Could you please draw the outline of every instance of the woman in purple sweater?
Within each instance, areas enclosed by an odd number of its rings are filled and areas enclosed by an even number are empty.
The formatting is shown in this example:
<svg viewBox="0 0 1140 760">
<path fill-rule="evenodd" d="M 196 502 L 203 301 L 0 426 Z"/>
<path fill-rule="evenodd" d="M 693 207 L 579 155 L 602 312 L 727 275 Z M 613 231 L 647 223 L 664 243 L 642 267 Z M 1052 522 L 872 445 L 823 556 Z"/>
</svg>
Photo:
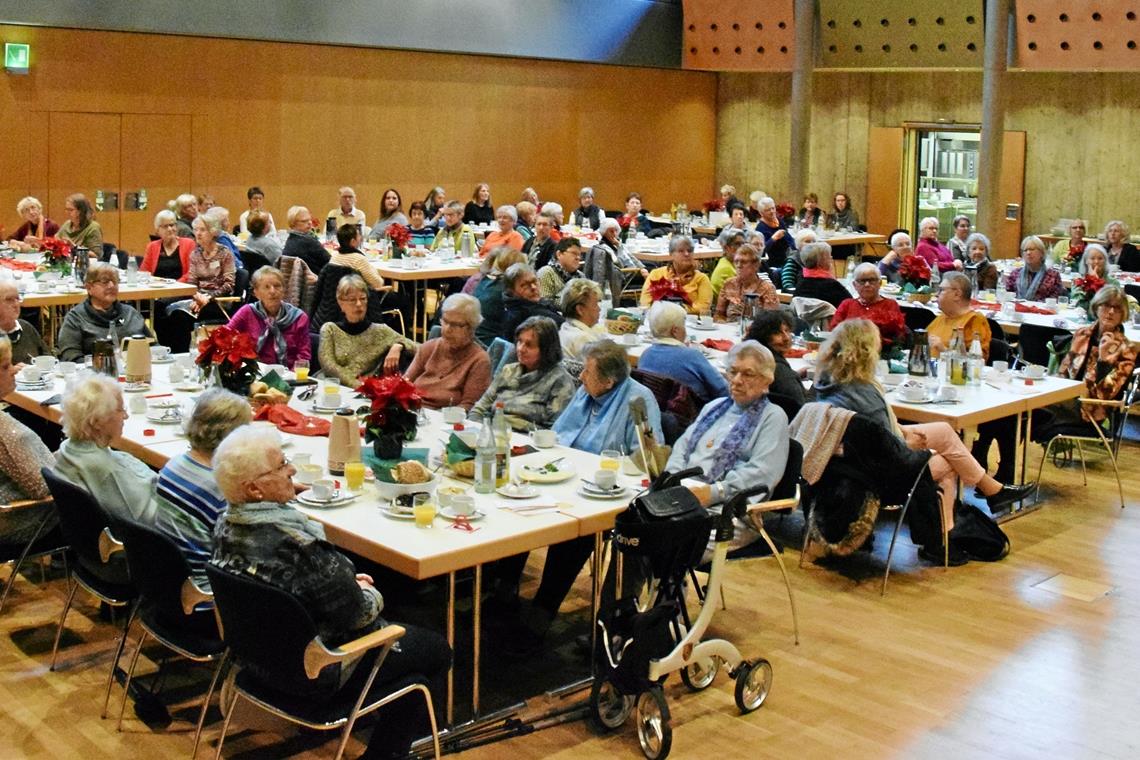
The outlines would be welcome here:
<svg viewBox="0 0 1140 760">
<path fill-rule="evenodd" d="M 252 336 L 256 342 L 259 361 L 269 364 L 282 364 L 292 369 L 296 360 L 309 360 L 311 355 L 308 315 L 294 305 L 284 302 L 285 282 L 282 271 L 265 265 L 254 273 L 251 280 L 256 302 L 242 306 L 229 321 L 228 326 Z"/>
</svg>

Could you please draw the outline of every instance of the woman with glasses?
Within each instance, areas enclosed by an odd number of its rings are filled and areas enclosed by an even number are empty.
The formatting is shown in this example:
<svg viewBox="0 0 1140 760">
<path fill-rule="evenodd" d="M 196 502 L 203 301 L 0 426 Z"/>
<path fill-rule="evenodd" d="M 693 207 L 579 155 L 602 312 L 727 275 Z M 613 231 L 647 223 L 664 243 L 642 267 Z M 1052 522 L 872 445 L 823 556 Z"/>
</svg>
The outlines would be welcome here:
<svg viewBox="0 0 1140 760">
<path fill-rule="evenodd" d="M 897 302 L 892 299 L 884 298 L 880 293 L 881 279 L 877 265 L 866 262 L 856 267 L 853 280 L 857 296 L 845 300 L 840 304 L 830 323 L 830 327 L 833 331 L 839 324 L 851 319 L 866 319 L 872 322 L 879 330 L 883 346 L 891 346 L 906 334 L 905 318 Z"/>
<path fill-rule="evenodd" d="M 119 270 L 110 264 L 97 262 L 90 264 L 84 279 L 88 298 L 66 313 L 56 343 L 59 360 L 82 362 L 85 356 L 92 354 L 95 341 L 105 339 L 109 336 L 117 342 L 122 338 L 137 335 L 151 335 L 141 314 L 133 307 L 118 300 Z"/>
<path fill-rule="evenodd" d="M 1059 271 L 1048 266 L 1045 260 L 1045 245 L 1039 237 L 1031 234 L 1021 241 L 1021 256 L 1023 265 L 1014 269 L 1006 276 L 1004 284 L 1006 290 L 1016 293 L 1017 298 L 1033 301 L 1042 301 L 1047 298 L 1063 295 L 1063 286 Z"/>
<path fill-rule="evenodd" d="M 415 385 L 429 408 L 439 409 L 448 406 L 461 406 L 469 410 L 489 387 L 491 380 L 490 362 L 487 353 L 475 340 L 475 331 L 482 320 L 480 303 L 475 297 L 457 292 L 449 296 L 443 301 L 441 321 L 441 337 L 430 340 L 420 346 L 406 374 L 407 379 Z"/>
<path fill-rule="evenodd" d="M 1087 244 L 1084 239 L 1086 232 L 1086 224 L 1084 220 L 1074 218 L 1068 226 L 1069 239 L 1059 239 L 1054 245 L 1051 252 L 1051 264 L 1067 266 L 1067 263 L 1078 259 L 1083 255 Z"/>
<path fill-rule="evenodd" d="M 338 378 L 343 385 L 356 386 L 365 375 L 398 373 L 402 359 L 415 353 L 417 345 L 386 325 L 372 322 L 368 319 L 368 287 L 363 278 L 355 274 L 341 277 L 336 290 L 336 300 L 343 316 L 343 320 L 326 322 L 321 328 L 319 354 L 321 367 L 326 376 Z"/>
<path fill-rule="evenodd" d="M 159 239 L 150 242 L 145 250 L 144 257 L 139 269 L 158 277 L 184 281 L 190 270 L 190 257 L 196 247 L 195 239 L 179 237 L 177 219 L 173 211 L 164 209 L 156 214 L 154 221 L 155 230 Z"/>
<path fill-rule="evenodd" d="M 717 297 L 715 317 L 717 321 L 730 321 L 738 319 L 745 313 L 747 295 L 755 295 L 757 305 L 762 309 L 776 309 L 780 307 L 779 295 L 770 280 L 759 275 L 761 263 L 762 243 L 758 240 L 752 244 L 743 244 L 737 249 L 734 259 L 735 275 L 725 280 Z"/>
<path fill-rule="evenodd" d="M 83 194 L 77 193 L 68 197 L 65 202 L 65 212 L 67 219 L 58 230 L 58 237 L 66 240 L 76 247 L 86 247 L 92 257 L 100 257 L 103 252 L 103 239 L 101 225 L 93 219 L 94 208 Z"/>
</svg>

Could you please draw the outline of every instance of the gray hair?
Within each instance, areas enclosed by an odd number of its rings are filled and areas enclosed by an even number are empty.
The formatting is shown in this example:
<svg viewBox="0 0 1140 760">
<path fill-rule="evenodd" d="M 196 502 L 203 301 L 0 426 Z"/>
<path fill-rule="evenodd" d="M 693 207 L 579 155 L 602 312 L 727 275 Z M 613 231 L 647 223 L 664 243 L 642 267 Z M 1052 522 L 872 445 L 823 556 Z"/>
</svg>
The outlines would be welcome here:
<svg viewBox="0 0 1140 760">
<path fill-rule="evenodd" d="M 929 224 L 933 224 L 937 229 L 940 225 L 938 218 L 929 216 L 922 218 L 919 222 L 918 227 L 921 232 L 923 227 Z"/>
<path fill-rule="evenodd" d="M 963 214 L 959 214 L 953 218 L 951 226 L 956 228 L 961 221 L 971 222 L 972 223 L 969 216 Z"/>
<path fill-rule="evenodd" d="M 762 211 L 769 207 L 774 208 L 776 207 L 776 202 L 771 197 L 767 196 L 763 196 L 758 200 L 757 204 L 757 208 Z"/>
<path fill-rule="evenodd" d="M 898 231 L 893 234 L 890 239 L 889 244 L 892 249 L 901 244 L 902 239 L 905 238 L 909 248 L 914 244 L 909 233 L 904 231 Z"/>
<path fill-rule="evenodd" d="M 192 449 L 212 455 L 222 441 L 234 430 L 250 422 L 252 417 L 249 401 L 229 391 L 219 388 L 211 388 L 200 396 L 188 421 L 185 432 Z"/>
<path fill-rule="evenodd" d="M 529 264 L 520 262 L 510 265 L 503 274 L 503 287 L 505 292 L 514 293 L 516 284 L 527 274 L 534 275 L 534 270 Z"/>
<path fill-rule="evenodd" d="M 794 243 L 797 248 L 802 248 L 804 245 L 815 242 L 818 238 L 815 232 L 812 228 L 808 227 L 802 229 L 794 235 Z"/>
<path fill-rule="evenodd" d="M 175 198 L 175 208 L 180 211 L 192 204 L 197 204 L 197 197 L 190 193 L 183 193 Z"/>
<path fill-rule="evenodd" d="M 61 422 L 64 433 L 68 438 L 78 442 L 92 442 L 104 447 L 111 443 L 106 433 L 107 420 L 117 412 L 122 401 L 122 390 L 114 378 L 85 371 L 77 374 L 67 385 L 60 407 L 62 417 Z"/>
<path fill-rule="evenodd" d="M 1105 263 L 1105 274 L 1107 274 L 1107 269 L 1109 261 L 1109 257 L 1107 251 L 1103 245 L 1096 243 L 1092 243 L 1087 245 L 1082 255 L 1078 265 L 1078 270 L 1081 275 L 1087 274 L 1089 270 L 1088 261 L 1089 254 L 1092 252 L 1098 252 L 1103 256 Z"/>
<path fill-rule="evenodd" d="M 269 265 L 265 265 L 256 270 L 251 277 L 251 288 L 256 288 L 265 277 L 273 277 L 277 278 L 281 285 L 285 286 L 285 278 L 283 272 L 279 269 Z"/>
<path fill-rule="evenodd" d="M 1094 295 L 1089 304 L 1089 313 L 1095 315 L 1098 308 L 1105 305 L 1116 306 L 1122 309 L 1125 317 L 1127 317 L 1129 310 L 1128 298 L 1121 286 L 1108 284 L 1104 286 Z"/>
<path fill-rule="evenodd" d="M 968 255 L 971 247 L 976 243 L 980 243 L 985 246 L 987 260 L 989 258 L 992 250 L 990 240 L 985 234 L 978 232 L 974 232 L 967 237 L 965 243 L 965 247 Z"/>
<path fill-rule="evenodd" d="M 120 278 L 119 271 L 117 267 L 106 262 L 91 262 L 85 275 L 84 282 L 86 288 L 109 277 L 117 283 L 120 282 Z"/>
<path fill-rule="evenodd" d="M 19 201 L 16 207 L 17 213 L 21 216 L 32 207 L 36 207 L 42 210 L 43 207 L 41 202 L 36 198 L 32 196 L 26 196 Z"/>
<path fill-rule="evenodd" d="M 1022 239 L 1018 250 L 1023 254 L 1027 248 L 1032 246 L 1037 248 L 1043 253 L 1047 250 L 1045 245 L 1041 238 L 1035 235 L 1029 235 Z"/>
<path fill-rule="evenodd" d="M 557 217 L 563 214 L 564 210 L 561 204 L 554 202 L 545 202 L 542 207 L 541 214 L 546 214 L 548 211 L 550 216 L 553 220 L 557 221 Z"/>
<path fill-rule="evenodd" d="M 353 188 L 349 186 L 343 186 L 338 189 L 338 195 L 351 194 L 355 198 L 356 194 Z"/>
<path fill-rule="evenodd" d="M 452 311 L 457 312 L 463 316 L 470 327 L 473 331 L 482 322 L 481 305 L 477 298 L 468 294 L 460 293 L 453 293 L 446 298 L 442 304 L 441 313 L 445 314 Z"/>
<path fill-rule="evenodd" d="M 286 223 L 291 229 L 296 222 L 297 218 L 301 212 L 308 211 L 307 207 L 300 205 L 294 205 L 289 208 L 286 215 Z"/>
<path fill-rule="evenodd" d="M 212 213 L 213 209 L 211 209 L 206 212 L 197 216 L 193 222 L 193 226 L 201 225 L 209 231 L 213 236 L 217 237 L 224 231 L 223 224 L 223 217 Z"/>
<path fill-rule="evenodd" d="M 219 205 L 215 205 L 205 212 L 205 216 L 208 218 L 218 218 L 219 223 L 223 224 L 223 232 L 224 230 L 224 223 L 228 218 L 230 214 L 228 209 Z"/>
<path fill-rule="evenodd" d="M 812 269 L 816 269 L 823 259 L 831 255 L 831 248 L 828 243 L 821 241 L 806 244 L 801 250 L 800 257 L 805 268 Z"/>
<path fill-rule="evenodd" d="M 772 353 L 766 346 L 755 340 L 745 340 L 730 349 L 724 361 L 726 368 L 731 369 L 739 358 L 751 358 L 759 364 L 761 375 L 770 381 L 774 379 L 775 369 L 775 360 Z"/>
<path fill-rule="evenodd" d="M 863 262 L 856 267 L 853 273 L 853 279 L 858 279 L 861 274 L 869 273 L 873 273 L 878 281 L 880 274 L 876 264 L 869 262 Z"/>
<path fill-rule="evenodd" d="M 496 210 L 496 216 L 505 213 L 511 218 L 513 222 L 518 222 L 518 214 L 516 208 L 510 205 L 501 205 Z"/>
<path fill-rule="evenodd" d="M 941 282 L 956 287 L 964 299 L 968 301 L 972 297 L 973 287 L 970 278 L 961 272 L 955 271 L 950 271 L 942 275 Z"/>
<path fill-rule="evenodd" d="M 176 214 L 172 211 L 168 209 L 164 209 L 155 214 L 153 225 L 156 230 L 163 222 L 176 222 L 177 220 Z"/>
<path fill-rule="evenodd" d="M 604 378 L 612 381 L 616 385 L 622 383 L 629 377 L 630 371 L 629 361 L 625 348 L 609 339 L 600 339 L 587 344 L 581 352 L 583 364 L 592 359 L 595 363 L 595 369 Z"/>
<path fill-rule="evenodd" d="M 648 313 L 648 320 L 651 333 L 655 338 L 667 337 L 675 327 L 685 327 L 686 312 L 684 308 L 678 304 L 666 301 L 658 301 L 651 306 Z"/>
<path fill-rule="evenodd" d="M 1109 229 L 1115 226 L 1120 226 L 1123 236 L 1127 239 L 1129 235 L 1129 227 L 1125 222 L 1118 220 L 1113 220 L 1108 222 L 1105 226 L 1103 235 L 1107 238 Z"/>
<path fill-rule="evenodd" d="M 281 451 L 281 438 L 276 430 L 252 426 L 241 426 L 232 432 L 217 446 L 212 459 L 215 480 L 229 504 L 241 504 L 245 497 L 244 486 L 257 477 L 254 473 L 263 473 L 274 459 L 273 454 Z"/>
<path fill-rule="evenodd" d="M 578 195 L 579 199 L 580 199 L 586 195 L 594 196 L 595 194 L 593 188 L 588 186 L 586 186 L 581 188 Z"/>
<path fill-rule="evenodd" d="M 721 186 L 720 191 L 721 194 L 727 193 L 735 195 L 736 191 L 735 186 L 729 184 L 725 184 Z"/>
<path fill-rule="evenodd" d="M 567 319 L 577 319 L 578 309 L 586 303 L 591 295 L 595 296 L 600 300 L 602 296 L 602 291 L 599 285 L 593 281 L 585 278 L 570 279 L 561 292 L 561 311 Z"/>
<path fill-rule="evenodd" d="M 686 236 L 675 236 L 670 240 L 669 247 L 669 251 L 670 255 L 678 251 L 682 247 L 686 247 L 691 253 L 695 249 L 692 240 Z"/>
<path fill-rule="evenodd" d="M 339 299 L 348 295 L 349 291 L 355 291 L 367 294 L 369 289 L 364 279 L 358 274 L 350 274 L 342 277 L 339 281 L 336 290 L 336 297 Z"/>
<path fill-rule="evenodd" d="M 603 237 L 609 230 L 620 230 L 620 225 L 616 219 L 608 217 L 605 217 L 600 220 L 598 228 L 598 234 Z"/>
</svg>

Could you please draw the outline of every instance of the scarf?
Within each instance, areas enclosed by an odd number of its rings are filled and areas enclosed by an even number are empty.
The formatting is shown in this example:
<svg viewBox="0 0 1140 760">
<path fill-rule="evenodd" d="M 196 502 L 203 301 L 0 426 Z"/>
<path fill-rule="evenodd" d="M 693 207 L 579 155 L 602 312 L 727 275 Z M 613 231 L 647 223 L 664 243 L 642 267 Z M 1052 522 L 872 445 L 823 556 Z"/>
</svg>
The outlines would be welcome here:
<svg viewBox="0 0 1140 760">
<path fill-rule="evenodd" d="M 1017 281 L 1016 290 L 1018 297 L 1031 301 L 1036 300 L 1036 294 L 1039 287 L 1042 283 L 1046 272 L 1046 267 L 1043 262 L 1041 267 L 1031 280 L 1028 265 L 1022 266 Z"/>
<path fill-rule="evenodd" d="M 11 343 L 13 345 L 17 344 L 20 340 L 22 336 L 22 328 L 18 321 L 15 328 L 13 331 L 7 333 L 7 336 Z"/>
<path fill-rule="evenodd" d="M 842 228 L 849 228 L 854 229 L 857 225 L 857 221 L 852 208 L 848 205 L 842 212 L 835 210 L 831 213 L 830 218 L 835 226 Z"/>
<path fill-rule="evenodd" d="M 360 322 L 354 323 L 348 323 L 347 320 L 340 320 L 335 323 L 338 328 L 348 335 L 353 336 L 359 335 L 366 331 L 372 324 L 366 315 Z"/>
<path fill-rule="evenodd" d="M 574 273 L 568 273 L 561 266 L 556 259 L 551 261 L 550 266 L 562 281 L 564 285 L 574 279 L 582 278 L 583 276 L 580 270 L 576 270 Z"/>
<path fill-rule="evenodd" d="M 121 326 L 122 322 L 122 306 L 121 302 L 117 301 L 106 311 L 97 310 L 91 303 L 89 298 L 83 302 L 83 306 L 85 313 L 92 322 L 101 328 L 111 328 L 112 325 Z"/>
<path fill-rule="evenodd" d="M 757 427 L 769 402 L 766 395 L 743 409 L 743 413 L 720 444 L 710 469 L 702 478 L 705 482 L 712 483 L 720 481 L 731 468 L 741 457 L 745 443 Z M 685 451 L 685 462 L 689 461 L 698 444 L 711 427 L 735 405 L 731 398 L 722 399 L 706 414 L 696 422 Z"/>
<path fill-rule="evenodd" d="M 628 414 L 628 404 L 635 381 L 628 378 L 599 398 L 593 398 L 582 386 L 578 389 L 569 404 L 555 422 L 552 429 L 556 433 L 559 444 L 586 452 L 600 453 L 603 449 L 625 447 L 626 430 L 631 424 Z"/>
<path fill-rule="evenodd" d="M 283 363 L 287 360 L 287 348 L 284 331 L 290 328 L 299 318 L 303 312 L 298 308 L 290 304 L 282 302 L 279 312 L 276 318 L 269 317 L 260 301 L 255 301 L 251 307 L 255 314 L 267 324 L 267 328 L 257 340 L 257 350 L 260 355 L 266 342 L 272 341 L 275 353 L 276 362 Z"/>
</svg>

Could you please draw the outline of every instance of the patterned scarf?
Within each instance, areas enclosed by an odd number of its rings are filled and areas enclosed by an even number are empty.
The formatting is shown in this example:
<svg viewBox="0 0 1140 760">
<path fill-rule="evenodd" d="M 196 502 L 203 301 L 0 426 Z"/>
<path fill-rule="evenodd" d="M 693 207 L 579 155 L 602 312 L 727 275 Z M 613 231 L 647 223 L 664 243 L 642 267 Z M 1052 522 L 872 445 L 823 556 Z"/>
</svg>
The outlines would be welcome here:
<svg viewBox="0 0 1140 760">
<path fill-rule="evenodd" d="M 1046 272 L 1046 267 L 1043 262 L 1040 268 L 1030 281 L 1029 267 L 1026 265 L 1021 268 L 1017 283 L 1017 293 L 1018 297 L 1031 301 L 1036 300 L 1037 290 L 1042 283 Z"/>
<path fill-rule="evenodd" d="M 303 312 L 295 306 L 282 302 L 276 318 L 270 317 L 265 311 L 260 301 L 255 301 L 252 305 L 253 311 L 263 320 L 267 323 L 267 329 L 257 340 L 257 350 L 260 356 L 264 345 L 271 340 L 275 351 L 276 363 L 284 363 L 287 359 L 287 347 L 284 335 L 284 331 L 288 329 L 299 319 Z"/>
<path fill-rule="evenodd" d="M 565 284 L 574 279 L 582 278 L 583 276 L 580 269 L 575 271 L 574 273 L 568 273 L 561 266 L 556 259 L 552 259 L 550 265 L 552 269 L 560 278 L 564 284 Z"/>
<path fill-rule="evenodd" d="M 769 402 L 766 395 L 744 408 L 743 413 L 735 423 L 717 450 L 711 468 L 702 478 L 707 483 L 719 482 L 739 459 L 746 442 L 758 425 Z M 685 452 L 685 462 L 689 461 L 698 444 L 711 427 L 735 405 L 730 397 L 722 400 L 705 415 L 696 422 Z"/>
</svg>

